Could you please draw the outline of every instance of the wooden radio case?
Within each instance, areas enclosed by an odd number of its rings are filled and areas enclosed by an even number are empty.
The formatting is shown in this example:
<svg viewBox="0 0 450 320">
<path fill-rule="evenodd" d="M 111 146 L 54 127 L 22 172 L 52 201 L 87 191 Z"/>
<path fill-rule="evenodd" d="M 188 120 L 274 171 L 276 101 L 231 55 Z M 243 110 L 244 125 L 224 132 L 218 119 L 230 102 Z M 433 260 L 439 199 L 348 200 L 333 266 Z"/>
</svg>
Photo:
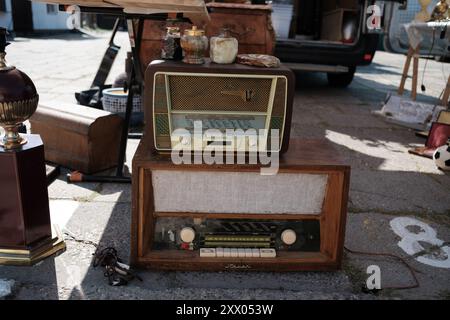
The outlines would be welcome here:
<svg viewBox="0 0 450 320">
<path fill-rule="evenodd" d="M 208 58 L 206 63 L 201 65 L 191 65 L 180 62 L 155 60 L 149 65 L 145 74 L 145 91 L 144 95 L 146 128 L 146 134 L 152 137 L 154 149 L 160 152 L 170 152 L 175 145 L 180 142 L 173 134 L 176 129 L 186 129 L 193 133 L 193 123 L 201 121 L 203 129 L 216 129 L 224 133 L 228 129 L 241 129 L 245 131 L 249 129 L 265 129 L 267 133 L 266 143 L 271 143 L 270 135 L 273 129 L 277 129 L 279 133 L 279 147 L 270 150 L 284 152 L 288 149 L 295 84 L 295 77 L 291 70 L 282 66 L 278 68 L 266 68 L 254 67 L 237 64 L 224 65 L 211 63 Z M 203 140 L 200 144 L 204 148 L 211 142 Z M 192 142 L 190 147 L 195 148 L 196 143 Z M 269 148 L 268 145 L 261 148 Z"/>
<path fill-rule="evenodd" d="M 343 250 L 350 171 L 350 167 L 342 162 L 330 143 L 322 140 L 292 140 L 288 151 L 280 156 L 278 174 L 267 176 L 260 174 L 261 164 L 208 165 L 204 164 L 176 165 L 172 163 L 170 156 L 151 152 L 152 140 L 147 136 L 141 141 L 133 161 L 133 181 L 131 245 L 131 261 L 134 266 L 164 270 L 254 270 L 275 271 L 334 270 L 340 268 Z"/>
</svg>

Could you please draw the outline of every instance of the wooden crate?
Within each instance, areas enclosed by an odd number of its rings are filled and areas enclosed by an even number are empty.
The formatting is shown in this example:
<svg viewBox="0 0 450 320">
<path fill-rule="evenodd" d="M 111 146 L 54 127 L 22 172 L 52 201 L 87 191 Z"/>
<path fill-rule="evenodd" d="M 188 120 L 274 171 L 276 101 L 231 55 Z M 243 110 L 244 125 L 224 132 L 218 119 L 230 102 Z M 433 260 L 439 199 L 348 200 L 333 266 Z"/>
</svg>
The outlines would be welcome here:
<svg viewBox="0 0 450 320">
<path fill-rule="evenodd" d="M 32 133 L 40 134 L 45 146 L 45 160 L 85 173 L 89 174 L 115 167 L 117 164 L 120 140 L 123 123 L 123 119 L 119 116 L 108 112 L 75 104 L 59 103 L 40 105 L 35 113 L 30 119 Z"/>
</svg>

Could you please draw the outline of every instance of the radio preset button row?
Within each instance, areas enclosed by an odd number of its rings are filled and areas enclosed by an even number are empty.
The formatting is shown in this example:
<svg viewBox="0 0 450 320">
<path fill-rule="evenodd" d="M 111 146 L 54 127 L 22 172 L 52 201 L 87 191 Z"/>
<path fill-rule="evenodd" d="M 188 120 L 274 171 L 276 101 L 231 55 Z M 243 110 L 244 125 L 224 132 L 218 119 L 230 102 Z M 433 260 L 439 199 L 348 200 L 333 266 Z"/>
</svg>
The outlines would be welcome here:
<svg viewBox="0 0 450 320">
<path fill-rule="evenodd" d="M 260 249 L 254 248 L 202 248 L 200 250 L 200 257 L 228 257 L 251 258 L 276 258 L 276 250 L 271 248 L 262 248 Z"/>
</svg>

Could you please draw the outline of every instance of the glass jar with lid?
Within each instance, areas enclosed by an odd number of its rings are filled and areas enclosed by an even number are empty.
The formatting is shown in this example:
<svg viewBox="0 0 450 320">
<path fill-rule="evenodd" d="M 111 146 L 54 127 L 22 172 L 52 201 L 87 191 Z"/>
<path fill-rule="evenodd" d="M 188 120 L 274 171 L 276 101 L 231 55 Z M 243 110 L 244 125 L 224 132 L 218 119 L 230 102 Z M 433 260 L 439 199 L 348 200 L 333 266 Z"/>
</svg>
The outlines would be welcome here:
<svg viewBox="0 0 450 320">
<path fill-rule="evenodd" d="M 180 31 L 179 27 L 173 26 L 168 26 L 166 34 L 163 39 L 162 43 L 161 58 L 168 60 L 182 60 L 182 50 L 180 41 L 181 41 Z"/>
<path fill-rule="evenodd" d="M 202 64 L 206 61 L 204 60 L 205 52 L 208 47 L 208 39 L 205 35 L 205 31 L 197 28 L 196 26 L 193 26 L 192 29 L 186 29 L 183 36 L 181 38 L 181 44 L 183 51 L 184 57 L 183 62 L 190 64 Z"/>
</svg>

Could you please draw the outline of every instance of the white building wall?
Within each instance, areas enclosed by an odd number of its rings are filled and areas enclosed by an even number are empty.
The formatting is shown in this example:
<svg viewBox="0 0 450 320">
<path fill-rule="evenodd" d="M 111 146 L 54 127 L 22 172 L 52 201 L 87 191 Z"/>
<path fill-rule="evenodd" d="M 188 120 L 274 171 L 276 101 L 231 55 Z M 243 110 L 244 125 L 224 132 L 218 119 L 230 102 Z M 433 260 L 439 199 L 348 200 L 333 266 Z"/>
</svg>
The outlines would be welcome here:
<svg viewBox="0 0 450 320">
<path fill-rule="evenodd" d="M 11 0 L 7 0 L 5 1 L 6 7 L 6 12 L 0 12 L 0 27 L 6 28 L 8 30 L 12 30 L 13 28 L 12 13 L 11 4 Z"/>
<path fill-rule="evenodd" d="M 33 24 L 34 30 L 63 30 L 68 29 L 66 22 L 69 16 L 67 13 L 59 11 L 58 7 L 55 14 L 49 14 L 47 11 L 47 5 L 44 3 L 36 2 L 32 2 Z"/>
</svg>

